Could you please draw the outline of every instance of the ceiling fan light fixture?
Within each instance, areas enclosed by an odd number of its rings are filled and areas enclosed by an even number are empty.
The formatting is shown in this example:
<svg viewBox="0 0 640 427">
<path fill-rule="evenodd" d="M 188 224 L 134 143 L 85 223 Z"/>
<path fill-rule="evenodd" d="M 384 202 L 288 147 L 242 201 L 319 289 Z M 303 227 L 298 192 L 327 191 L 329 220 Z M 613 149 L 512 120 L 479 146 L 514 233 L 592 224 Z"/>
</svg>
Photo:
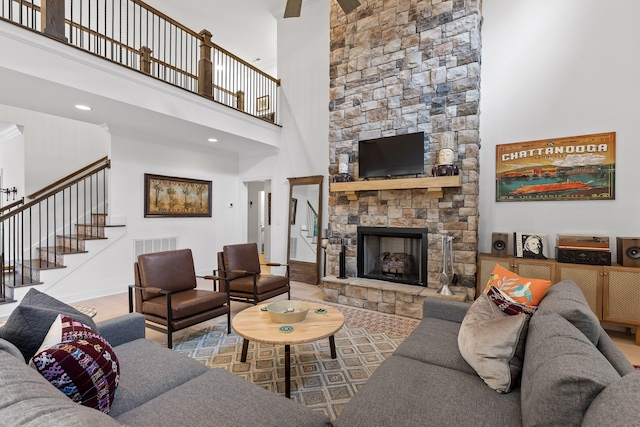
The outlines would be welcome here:
<svg viewBox="0 0 640 427">
<path fill-rule="evenodd" d="M 300 16 L 302 4 L 302 0 L 287 0 L 286 6 L 285 7 L 284 18 L 296 17 Z"/>
<path fill-rule="evenodd" d="M 360 5 L 360 1 L 358 0 L 337 0 L 338 4 L 340 5 L 343 10 L 345 14 L 348 14 L 354 10 Z"/>
</svg>

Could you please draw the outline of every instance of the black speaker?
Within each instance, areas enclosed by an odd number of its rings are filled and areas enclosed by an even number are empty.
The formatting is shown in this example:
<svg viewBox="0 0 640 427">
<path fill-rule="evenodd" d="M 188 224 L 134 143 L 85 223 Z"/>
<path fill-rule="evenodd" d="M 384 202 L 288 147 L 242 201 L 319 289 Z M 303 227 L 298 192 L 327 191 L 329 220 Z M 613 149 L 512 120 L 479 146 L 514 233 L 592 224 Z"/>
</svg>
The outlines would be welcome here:
<svg viewBox="0 0 640 427">
<path fill-rule="evenodd" d="M 491 255 L 495 257 L 504 257 L 509 256 L 508 244 L 509 238 L 509 233 L 502 233 L 494 232 L 492 234 L 492 238 Z"/>
<path fill-rule="evenodd" d="M 625 267 L 640 267 L 640 237 L 617 237 L 617 260 L 619 264 Z"/>
</svg>

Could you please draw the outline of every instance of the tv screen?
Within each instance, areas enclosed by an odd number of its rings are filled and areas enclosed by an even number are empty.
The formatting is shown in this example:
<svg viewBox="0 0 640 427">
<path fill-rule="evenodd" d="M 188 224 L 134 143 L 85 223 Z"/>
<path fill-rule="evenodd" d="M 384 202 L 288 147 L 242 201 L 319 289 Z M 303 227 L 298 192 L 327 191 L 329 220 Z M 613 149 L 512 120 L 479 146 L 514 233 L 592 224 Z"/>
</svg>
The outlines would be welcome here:
<svg viewBox="0 0 640 427">
<path fill-rule="evenodd" d="M 362 141 L 359 142 L 359 178 L 365 178 L 420 174 L 424 173 L 424 132 L 407 134 Z"/>
</svg>

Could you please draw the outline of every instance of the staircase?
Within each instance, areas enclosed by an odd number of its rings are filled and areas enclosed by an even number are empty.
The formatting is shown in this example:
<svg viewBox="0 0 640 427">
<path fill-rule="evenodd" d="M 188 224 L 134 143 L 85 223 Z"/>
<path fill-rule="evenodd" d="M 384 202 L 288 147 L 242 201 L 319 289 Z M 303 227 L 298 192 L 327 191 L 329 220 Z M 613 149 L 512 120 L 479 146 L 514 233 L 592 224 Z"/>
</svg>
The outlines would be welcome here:
<svg viewBox="0 0 640 427">
<path fill-rule="evenodd" d="M 89 165 L 29 196 L 30 201 L 18 203 L 0 210 L 0 245 L 2 249 L 2 282 L 0 290 L 0 304 L 16 302 L 15 294 L 17 289 L 43 283 L 41 273 L 45 271 L 65 269 L 65 257 L 88 253 L 86 241 L 106 239 L 105 230 L 108 226 L 106 210 L 107 180 L 106 170 L 111 166 L 108 158 L 103 158 Z"/>
</svg>

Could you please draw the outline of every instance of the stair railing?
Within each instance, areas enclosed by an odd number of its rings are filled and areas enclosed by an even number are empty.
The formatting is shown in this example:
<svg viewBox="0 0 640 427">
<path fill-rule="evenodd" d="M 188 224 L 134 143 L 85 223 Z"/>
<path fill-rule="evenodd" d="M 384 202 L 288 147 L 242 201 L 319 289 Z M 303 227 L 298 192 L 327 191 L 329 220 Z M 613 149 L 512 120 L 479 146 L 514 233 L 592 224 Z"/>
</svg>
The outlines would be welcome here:
<svg viewBox="0 0 640 427">
<path fill-rule="evenodd" d="M 316 245 L 318 234 L 318 215 L 316 211 L 309 201 L 307 199 L 306 210 L 306 230 L 300 230 L 300 235 L 302 239 L 309 247 L 313 253 L 317 253 L 317 245 Z"/>
<path fill-rule="evenodd" d="M 32 194 L 33 199 L 0 216 L 0 252 L 2 256 L 2 285 L 0 289 L 0 302 L 7 298 L 7 287 L 17 287 L 39 283 L 39 269 L 44 268 L 55 268 L 60 266 L 60 254 L 84 251 L 84 242 L 78 234 L 95 238 L 103 238 L 102 232 L 108 206 L 107 171 L 110 167 L 110 160 L 105 157 L 71 174 Z"/>
<path fill-rule="evenodd" d="M 277 90 L 281 82 L 219 46 L 211 41 L 212 34 L 206 30 L 197 32 L 187 27 L 140 0 L 0 0 L 0 19 L 40 32 L 58 41 L 69 44 L 116 63 L 142 72 L 163 81 L 272 123 L 277 123 Z"/>
</svg>

